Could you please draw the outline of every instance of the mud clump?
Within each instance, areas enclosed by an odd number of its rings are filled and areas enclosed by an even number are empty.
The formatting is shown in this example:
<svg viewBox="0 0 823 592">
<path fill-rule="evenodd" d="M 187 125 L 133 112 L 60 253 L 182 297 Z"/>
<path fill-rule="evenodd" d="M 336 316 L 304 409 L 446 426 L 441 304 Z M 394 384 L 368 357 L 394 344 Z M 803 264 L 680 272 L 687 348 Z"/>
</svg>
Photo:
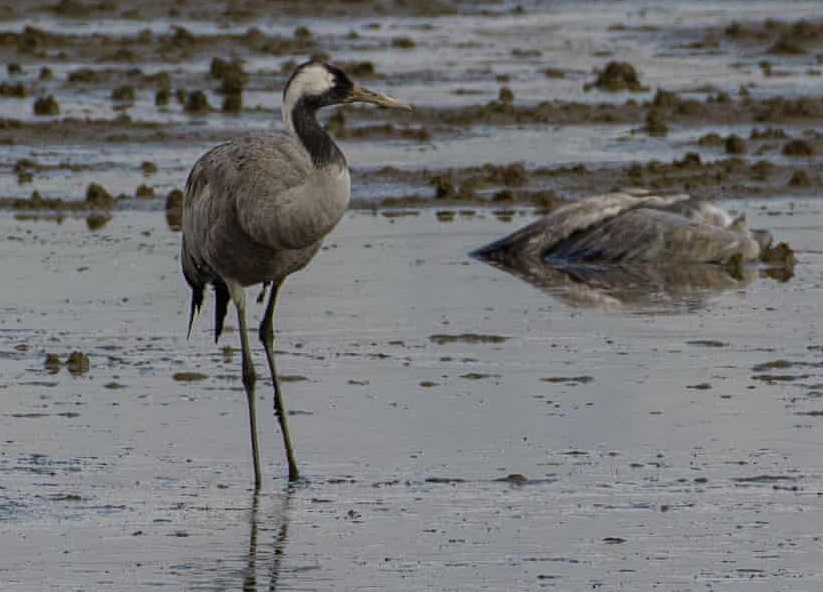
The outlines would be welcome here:
<svg viewBox="0 0 823 592">
<path fill-rule="evenodd" d="M 141 184 L 136 188 L 135 196 L 140 199 L 150 199 L 155 197 L 155 192 L 154 188 L 150 186 L 145 184 Z"/>
<path fill-rule="evenodd" d="M 216 57 L 211 61 L 210 72 L 210 76 L 215 79 L 219 80 L 221 84 L 219 92 L 225 95 L 236 95 L 242 93 L 248 80 L 248 76 L 243 68 L 242 62 L 236 59 L 231 61 Z"/>
<path fill-rule="evenodd" d="M 614 92 L 629 91 L 634 92 L 638 92 L 646 90 L 641 84 L 636 70 L 633 65 L 627 62 L 620 62 L 614 61 L 608 63 L 603 71 L 599 73 L 595 82 L 590 85 L 586 85 L 586 91 L 593 87 L 603 91 Z"/>
<path fill-rule="evenodd" d="M 416 48 L 417 44 L 414 40 L 409 37 L 394 37 L 391 42 L 392 47 L 400 49 L 411 49 Z"/>
<path fill-rule="evenodd" d="M 361 61 L 355 62 L 344 63 L 339 66 L 351 76 L 358 79 L 383 77 L 377 71 L 373 62 L 369 61 Z"/>
<path fill-rule="evenodd" d="M 808 187 L 812 186 L 812 182 L 808 174 L 803 170 L 800 169 L 793 171 L 791 176 L 787 184 L 792 187 Z"/>
<path fill-rule="evenodd" d="M 746 144 L 744 140 L 740 137 L 736 135 L 732 134 L 725 139 L 724 143 L 724 147 L 727 154 L 745 154 L 747 150 Z"/>
<path fill-rule="evenodd" d="M 53 374 L 57 373 L 63 365 L 62 361 L 58 355 L 53 353 L 48 353 L 44 362 L 44 367 L 48 373 Z"/>
<path fill-rule="evenodd" d="M 666 136 L 669 130 L 663 115 L 660 110 L 654 108 L 648 111 L 644 129 L 649 136 L 659 137 Z"/>
<path fill-rule="evenodd" d="M 498 344 L 503 343 L 510 338 L 505 336 L 471 333 L 464 333 L 462 334 L 434 334 L 429 336 L 429 340 L 434 343 L 440 345 L 454 343 L 485 344 Z"/>
<path fill-rule="evenodd" d="M 80 69 L 69 72 L 67 79 L 69 83 L 99 83 L 104 79 L 103 74 L 90 68 L 80 68 Z"/>
<path fill-rule="evenodd" d="M 194 382 L 204 380 L 208 378 L 207 374 L 196 372 L 178 372 L 173 375 L 173 380 L 180 382 Z"/>
<path fill-rule="evenodd" d="M 161 88 L 156 91 L 155 96 L 155 106 L 163 106 L 167 105 L 170 101 L 171 95 L 170 90 L 166 88 Z"/>
<path fill-rule="evenodd" d="M 793 56 L 804 55 L 812 48 L 821 45 L 823 41 L 823 20 L 810 21 L 806 20 L 801 20 L 791 23 L 767 19 L 762 21 L 742 24 L 738 22 L 733 23 L 724 30 L 726 38 L 737 43 L 758 45 L 765 48 L 767 52 L 774 55 Z"/>
<path fill-rule="evenodd" d="M 87 229 L 92 232 L 102 229 L 111 219 L 111 216 L 106 214 L 94 213 L 93 214 L 89 214 L 86 218 Z"/>
<path fill-rule="evenodd" d="M 782 129 L 769 127 L 762 130 L 756 128 L 752 129 L 750 136 L 750 140 L 763 140 L 786 139 L 788 134 Z"/>
<path fill-rule="evenodd" d="M 528 181 L 528 173 L 523 164 L 519 162 L 515 162 L 507 165 L 499 166 L 491 165 L 487 165 L 483 168 L 489 171 L 487 179 L 491 182 L 497 182 L 509 187 L 514 187 L 526 185 Z"/>
<path fill-rule="evenodd" d="M 661 107 L 669 109 L 677 107 L 681 101 L 680 97 L 676 93 L 662 89 L 658 89 L 652 102 L 654 106 Z"/>
<path fill-rule="evenodd" d="M 224 113 L 228 113 L 237 114 L 243 111 L 243 97 L 241 93 L 234 93 L 232 94 L 226 94 L 226 95 L 221 106 L 221 111 Z"/>
<path fill-rule="evenodd" d="M 70 373 L 75 376 L 87 373 L 90 368 L 90 361 L 87 355 L 79 351 L 73 351 L 66 360 L 65 364 Z"/>
<path fill-rule="evenodd" d="M 813 145 L 806 141 L 801 139 L 795 139 L 787 142 L 782 149 L 782 155 L 789 157 L 810 157 L 815 155 L 816 151 Z"/>
<path fill-rule="evenodd" d="M 505 86 L 500 88 L 498 96 L 498 101 L 502 104 L 507 105 L 511 105 L 514 101 L 514 93 L 509 87 Z"/>
<path fill-rule="evenodd" d="M 60 106 L 56 99 L 51 95 L 44 97 L 40 97 L 35 100 L 33 107 L 34 116 L 55 116 L 60 114 Z"/>
<path fill-rule="evenodd" d="M 25 98 L 28 94 L 24 85 L 20 82 L 14 83 L 10 83 L 3 81 L 5 82 L 0 83 L 0 97 L 15 98 Z"/>
<path fill-rule="evenodd" d="M 147 176 L 153 175 L 157 173 L 158 169 L 157 165 L 150 161 L 143 161 L 140 166 L 142 173 Z"/>
<path fill-rule="evenodd" d="M 584 375 L 580 376 L 571 376 L 573 377 L 558 376 L 544 377 L 540 379 L 543 382 L 555 384 L 567 384 L 572 385 L 583 384 L 587 384 L 594 381 L 593 376 Z"/>
<path fill-rule="evenodd" d="M 525 484 L 528 480 L 523 474 L 517 473 L 513 473 L 506 476 L 495 479 L 496 482 L 505 482 L 510 483 L 516 485 L 521 485 Z"/>
<path fill-rule="evenodd" d="M 778 39 L 768 50 L 768 53 L 776 55 L 802 55 L 806 53 L 806 49 L 794 38 L 787 35 L 781 35 Z"/>
<path fill-rule="evenodd" d="M 724 145 L 724 140 L 718 133 L 711 132 L 701 136 L 698 140 L 698 145 L 706 147 L 718 147 Z"/>
<path fill-rule="evenodd" d="M 97 209 L 113 209 L 115 202 L 114 196 L 98 183 L 90 183 L 87 189 L 85 202 L 89 207 Z"/>
<path fill-rule="evenodd" d="M 69 18 L 86 18 L 90 17 L 93 10 L 104 10 L 107 4 L 112 4 L 103 1 L 86 4 L 77 0 L 62 0 L 49 6 L 49 10 L 57 16 Z"/>
<path fill-rule="evenodd" d="M 208 114 L 212 109 L 205 94 L 202 91 L 199 90 L 190 92 L 185 100 L 184 109 L 187 113 L 194 115 L 201 115 Z"/>
<path fill-rule="evenodd" d="M 124 102 L 131 102 L 135 101 L 136 97 L 135 89 L 130 86 L 121 86 L 112 90 L 111 97 L 113 101 Z"/>
<path fill-rule="evenodd" d="M 183 192 L 178 189 L 174 189 L 167 195 L 165 207 L 165 212 L 167 224 L 170 230 L 177 232 L 182 229 L 182 215 L 184 196 Z"/>
</svg>

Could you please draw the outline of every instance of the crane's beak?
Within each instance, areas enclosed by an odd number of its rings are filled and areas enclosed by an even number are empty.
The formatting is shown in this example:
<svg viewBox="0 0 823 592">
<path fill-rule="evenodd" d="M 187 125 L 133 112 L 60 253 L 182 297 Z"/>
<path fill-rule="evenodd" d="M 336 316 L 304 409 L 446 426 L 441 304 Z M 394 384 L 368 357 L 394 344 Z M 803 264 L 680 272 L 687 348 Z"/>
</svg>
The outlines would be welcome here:
<svg viewBox="0 0 823 592">
<path fill-rule="evenodd" d="M 355 83 L 350 95 L 347 98 L 347 102 L 363 102 L 370 103 L 389 108 L 411 110 L 411 106 L 387 95 L 372 91 L 364 87 L 359 84 Z"/>
</svg>

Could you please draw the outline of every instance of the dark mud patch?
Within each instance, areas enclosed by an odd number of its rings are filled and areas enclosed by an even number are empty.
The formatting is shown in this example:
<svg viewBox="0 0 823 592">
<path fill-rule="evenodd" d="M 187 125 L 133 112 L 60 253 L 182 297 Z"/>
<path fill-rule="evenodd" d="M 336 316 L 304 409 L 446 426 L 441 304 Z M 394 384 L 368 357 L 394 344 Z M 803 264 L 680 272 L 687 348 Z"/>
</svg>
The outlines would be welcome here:
<svg viewBox="0 0 823 592">
<path fill-rule="evenodd" d="M 6 198 L 0 197 L 0 208 L 22 211 L 74 211 L 109 210 L 114 207 L 114 198 L 99 185 L 91 184 L 87 193 L 85 200 L 67 200 L 60 198 L 44 198 L 38 191 L 34 191 L 29 199 L 21 198 Z M 96 223 L 101 220 L 95 219 L 90 222 L 90 230 L 103 226 Z"/>
<path fill-rule="evenodd" d="M 640 92 L 648 90 L 648 88 L 642 86 L 637 72 L 634 66 L 627 62 L 609 62 L 603 70 L 599 72 L 596 79 L 592 84 L 586 85 L 585 90 L 595 89 L 611 92 L 619 92 L 623 91 Z"/>
<path fill-rule="evenodd" d="M 501 344 L 511 338 L 506 336 L 472 333 L 463 333 L 461 334 L 434 334 L 429 336 L 429 340 L 434 343 L 440 345 L 456 343 L 481 344 Z"/>
<path fill-rule="evenodd" d="M 246 0 L 242 2 L 226 2 L 222 0 L 208 0 L 196 3 L 182 2 L 171 3 L 160 0 L 151 0 L 135 5 L 109 0 L 57 0 L 51 3 L 35 0 L 20 0 L 5 7 L 3 13 L 6 18 L 19 18 L 37 15 L 76 20 L 107 18 L 142 19 L 152 20 L 165 19 L 210 20 L 232 22 L 254 22 L 270 16 L 272 12 L 272 2 L 264 0 Z M 300 0 L 278 0 L 276 4 L 278 12 L 294 17 L 326 18 L 337 17 L 355 18 L 382 17 L 387 15 L 431 17 L 446 16 L 457 14 L 487 14 L 491 9 L 504 10 L 505 6 L 495 7 L 494 3 L 475 3 L 450 0 L 428 0 L 421 2 L 406 2 L 395 0 L 335 0 L 319 3 L 307 3 Z M 300 29 L 307 29 L 303 27 L 295 31 L 295 37 L 305 36 Z"/>
<path fill-rule="evenodd" d="M 498 374 L 482 373 L 474 372 L 470 372 L 465 374 L 460 375 L 460 378 L 471 380 L 480 380 L 492 378 L 499 378 L 502 376 Z"/>
<path fill-rule="evenodd" d="M 180 372 L 174 373 L 172 377 L 174 381 L 181 382 L 197 382 L 208 379 L 208 375 L 203 373 L 186 371 L 184 372 Z"/>
<path fill-rule="evenodd" d="M 581 376 L 565 377 L 558 376 L 548 377 L 544 377 L 540 379 L 543 382 L 555 384 L 571 384 L 569 385 L 587 384 L 594 381 L 594 377 L 586 375 Z"/>
<path fill-rule="evenodd" d="M 785 369 L 791 368 L 794 364 L 788 360 L 781 359 L 770 361 L 759 364 L 752 367 L 752 371 L 757 372 L 764 372 L 772 370 Z"/>
<path fill-rule="evenodd" d="M 453 485 L 467 482 L 463 478 L 451 477 L 438 477 L 429 477 L 425 478 L 424 482 L 432 484 L 448 484 Z"/>
<path fill-rule="evenodd" d="M 70 353 L 64 360 L 58 354 L 52 353 L 47 353 L 43 365 L 46 371 L 50 374 L 55 374 L 65 367 L 71 374 L 77 376 L 85 374 L 90 370 L 90 360 L 88 355 L 82 352 L 75 350 Z"/>
<path fill-rule="evenodd" d="M 811 374 L 787 375 L 782 375 L 776 374 L 765 373 L 761 374 L 752 375 L 752 380 L 756 380 L 771 384 L 793 382 L 810 378 Z"/>
<path fill-rule="evenodd" d="M 753 162 L 737 157 L 705 161 L 696 153 L 688 152 L 683 157 L 667 162 L 654 160 L 617 167 L 612 165 L 543 167 L 524 168 L 521 185 L 512 186 L 509 179 L 498 175 L 501 170 L 516 164 L 441 170 L 401 170 L 390 168 L 353 173 L 359 181 L 387 181 L 405 184 L 429 193 L 372 200 L 354 200 L 351 207 L 359 209 L 441 206 L 456 207 L 470 205 L 500 206 L 519 204 L 534 206 L 541 213 L 567 202 L 570 198 L 611 191 L 623 187 L 643 187 L 661 193 L 684 192 L 700 198 L 717 198 L 768 197 L 775 194 L 802 196 L 816 195 L 823 185 L 823 163 L 811 162 L 803 172 L 804 182 L 800 184 L 791 181 L 797 176 L 797 169 L 791 164 L 763 159 Z"/>
<path fill-rule="evenodd" d="M 749 22 L 732 22 L 721 31 L 712 28 L 705 36 L 712 43 L 741 48 L 752 52 L 783 56 L 800 56 L 823 49 L 823 20 L 817 19 L 788 22 L 771 19 Z"/>
<path fill-rule="evenodd" d="M 548 101 L 530 105 L 512 104 L 496 101 L 485 104 L 456 107 L 418 107 L 412 112 L 382 112 L 384 118 L 403 122 L 460 128 L 478 125 L 517 125 L 534 124 L 557 125 L 616 124 L 643 124 L 653 109 L 670 125 L 733 125 L 765 123 L 800 123 L 820 120 L 823 116 L 823 98 L 817 97 L 784 98 L 780 97 L 757 98 L 745 95 L 737 97 L 723 95 L 722 101 L 711 95 L 704 100 L 685 98 L 680 94 L 660 89 L 652 100 L 639 103 L 631 99 L 623 103 L 586 103 L 562 101 Z M 374 117 L 373 111 L 365 107 L 347 106 L 344 113 L 351 119 L 370 119 Z"/>
<path fill-rule="evenodd" d="M 300 375 L 279 375 L 277 379 L 281 382 L 303 382 L 310 380 L 306 376 Z"/>
<path fill-rule="evenodd" d="M 521 485 L 526 484 L 529 480 L 526 476 L 520 473 L 511 473 L 504 477 L 498 478 L 494 480 L 497 482 L 501 482 L 510 483 L 516 485 Z"/>
<path fill-rule="evenodd" d="M 156 34 L 147 28 L 137 34 L 123 35 L 103 33 L 79 34 L 56 32 L 29 25 L 21 31 L 0 31 L 0 55 L 14 55 L 22 63 L 31 63 L 57 55 L 62 61 L 94 63 L 118 63 L 131 64 L 141 62 L 177 63 L 210 56 L 217 52 L 223 55 L 248 53 L 270 55 L 305 55 L 318 49 L 317 44 L 313 37 L 268 35 L 255 26 L 240 34 L 219 34 L 211 35 L 197 34 L 180 25 L 173 24 L 164 33 Z"/>
<path fill-rule="evenodd" d="M 731 481 L 738 485 L 744 486 L 747 485 L 770 484 L 789 482 L 796 482 L 801 478 L 797 476 L 761 474 L 749 477 L 732 477 Z"/>
</svg>

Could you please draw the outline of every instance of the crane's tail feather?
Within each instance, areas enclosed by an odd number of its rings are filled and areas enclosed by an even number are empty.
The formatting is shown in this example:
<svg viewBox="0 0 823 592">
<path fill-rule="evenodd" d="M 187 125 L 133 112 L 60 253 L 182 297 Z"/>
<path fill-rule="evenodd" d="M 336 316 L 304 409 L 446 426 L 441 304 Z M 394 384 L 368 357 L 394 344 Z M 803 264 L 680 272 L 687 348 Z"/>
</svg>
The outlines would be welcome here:
<svg viewBox="0 0 823 592">
<path fill-rule="evenodd" d="M 230 295 L 227 287 L 225 283 L 216 279 L 213 283 L 216 301 L 215 308 L 215 325 L 214 329 L 215 343 L 217 342 L 223 330 L 225 317 L 226 317 Z"/>
<path fill-rule="evenodd" d="M 189 339 L 193 324 L 195 318 L 199 312 L 203 302 L 203 288 L 202 287 L 192 287 L 192 295 L 188 325 L 187 334 L 187 339 Z"/>
</svg>

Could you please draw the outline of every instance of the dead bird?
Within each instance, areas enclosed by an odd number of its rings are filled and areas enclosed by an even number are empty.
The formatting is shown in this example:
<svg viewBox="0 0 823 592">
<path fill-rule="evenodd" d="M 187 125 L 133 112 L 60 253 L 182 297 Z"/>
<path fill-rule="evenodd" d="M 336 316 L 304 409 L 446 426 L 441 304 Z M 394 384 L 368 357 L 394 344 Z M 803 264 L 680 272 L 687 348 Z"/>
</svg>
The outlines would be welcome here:
<svg viewBox="0 0 823 592">
<path fill-rule="evenodd" d="M 700 308 L 711 295 L 743 287 L 762 274 L 784 282 L 792 277 L 795 260 L 792 248 L 783 242 L 774 247 L 771 232 L 749 228 L 743 215 L 735 217 L 716 204 L 684 195 L 659 196 L 637 191 L 620 191 L 590 197 L 562 205 L 543 217 L 505 237 L 476 250 L 472 254 L 575 307 L 621 308 L 627 306 L 649 310 L 649 307 L 678 310 Z"/>
<path fill-rule="evenodd" d="M 728 265 L 737 262 L 747 263 L 765 260 L 775 263 L 768 257 L 776 248 L 786 252 L 785 265 L 794 266 L 793 252 L 784 243 L 772 248 L 773 237 L 767 230 L 749 229 L 744 215 L 734 217 L 718 205 L 682 194 L 663 196 L 637 191 L 620 191 L 593 196 L 562 205 L 538 220 L 473 252 L 473 256 L 502 263 L 525 259 L 568 264 L 580 263 L 677 265 L 692 263 Z"/>
</svg>

